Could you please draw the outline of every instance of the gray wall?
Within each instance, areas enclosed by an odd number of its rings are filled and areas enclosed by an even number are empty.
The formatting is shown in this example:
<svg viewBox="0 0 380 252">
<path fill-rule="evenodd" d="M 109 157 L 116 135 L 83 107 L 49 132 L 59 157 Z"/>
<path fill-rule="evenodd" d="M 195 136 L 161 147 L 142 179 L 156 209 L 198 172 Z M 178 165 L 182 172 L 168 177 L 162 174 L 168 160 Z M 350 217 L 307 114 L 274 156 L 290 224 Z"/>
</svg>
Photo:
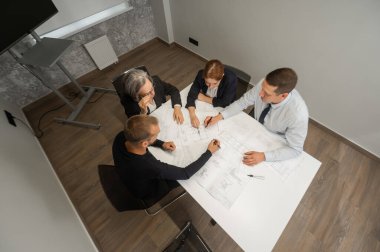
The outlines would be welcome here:
<svg viewBox="0 0 380 252">
<path fill-rule="evenodd" d="M 284 66 L 293 67 L 299 75 L 299 84 L 297 88 L 303 96 L 309 108 L 311 117 L 327 127 L 376 155 L 380 157 L 380 107 L 379 103 L 380 85 L 378 75 L 380 63 L 380 14 L 380 2 L 371 0 L 357 1 L 352 0 L 322 1 L 297 1 L 231 0 L 170 0 L 170 3 L 175 41 L 206 58 L 218 58 L 228 64 L 235 65 L 252 74 L 254 81 L 257 81 L 273 69 Z M 199 48 L 187 43 L 190 35 L 199 41 Z"/>
<path fill-rule="evenodd" d="M 167 23 L 165 17 L 165 12 L 163 0 L 153 0 L 152 3 L 152 8 L 154 16 L 155 21 L 155 25 L 157 32 L 157 36 L 161 39 L 169 43 L 169 38 L 168 34 Z"/>
<path fill-rule="evenodd" d="M 82 45 L 97 38 L 106 34 L 115 50 L 117 55 L 119 56 L 144 43 L 152 39 L 157 36 L 152 11 L 150 0 L 131 0 L 130 3 L 133 9 L 129 11 L 74 35 L 68 38 L 76 42 L 62 58 L 62 62 L 70 72 L 77 78 L 95 69 L 95 65 Z M 51 92 L 45 87 L 32 75 L 18 64 L 8 52 L 0 54 L 0 95 L 6 101 L 16 104 L 21 107 L 26 105 Z M 37 69 L 44 79 L 56 87 L 69 83 L 69 80 L 57 67 L 49 68 Z M 29 38 L 26 38 L 15 47 L 17 50 L 22 51 L 29 46 L 31 42 Z"/>
<path fill-rule="evenodd" d="M 64 252 L 68 251 L 77 252 L 96 252 L 96 248 L 78 216 L 57 177 L 51 165 L 37 140 L 25 126 L 16 120 L 17 128 L 8 124 L 5 114 L 1 112 L 0 119 L 0 240 L 0 251 L 5 252 L 21 251 L 38 252 L 45 251 Z M 17 106 L 4 102 L 0 96 L 0 110 L 8 110 L 15 116 L 25 121 L 24 115 Z"/>
</svg>

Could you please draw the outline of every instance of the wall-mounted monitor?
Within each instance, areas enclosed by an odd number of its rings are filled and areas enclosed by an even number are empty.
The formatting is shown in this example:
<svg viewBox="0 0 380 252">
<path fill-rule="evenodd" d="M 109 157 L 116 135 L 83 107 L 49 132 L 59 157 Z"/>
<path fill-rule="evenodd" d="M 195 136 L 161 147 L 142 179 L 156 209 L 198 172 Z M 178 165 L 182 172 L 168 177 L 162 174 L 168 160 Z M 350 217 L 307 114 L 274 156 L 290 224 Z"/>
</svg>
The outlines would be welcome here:
<svg viewBox="0 0 380 252">
<path fill-rule="evenodd" d="M 0 54 L 7 50 L 21 39 L 34 30 L 44 22 L 57 13 L 58 11 L 54 4 L 49 0 L 39 0 L 35 1 L 31 0 L 1 0 L 0 3 Z"/>
</svg>

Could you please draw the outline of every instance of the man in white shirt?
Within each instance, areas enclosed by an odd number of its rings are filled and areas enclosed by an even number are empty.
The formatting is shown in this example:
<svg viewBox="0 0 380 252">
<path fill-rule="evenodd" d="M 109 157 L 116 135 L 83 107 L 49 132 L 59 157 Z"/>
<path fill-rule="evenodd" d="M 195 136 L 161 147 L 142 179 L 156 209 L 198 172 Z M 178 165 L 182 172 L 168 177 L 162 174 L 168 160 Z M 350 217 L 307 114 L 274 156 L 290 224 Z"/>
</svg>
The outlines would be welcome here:
<svg viewBox="0 0 380 252">
<path fill-rule="evenodd" d="M 297 76 L 294 70 L 287 68 L 280 68 L 271 72 L 253 88 L 244 94 L 244 96 L 227 107 L 224 111 L 213 117 L 208 116 L 204 122 L 207 126 L 212 125 L 223 119 L 226 119 L 238 113 L 249 106 L 254 105 L 254 113 L 250 113 L 255 119 L 260 121 L 268 130 L 281 136 L 286 140 L 286 146 L 271 151 L 259 152 L 254 150 L 244 153 L 243 163 L 247 165 L 254 165 L 264 161 L 279 161 L 293 158 L 301 154 L 308 129 L 308 110 L 304 101 L 295 88 L 297 81 Z"/>
</svg>

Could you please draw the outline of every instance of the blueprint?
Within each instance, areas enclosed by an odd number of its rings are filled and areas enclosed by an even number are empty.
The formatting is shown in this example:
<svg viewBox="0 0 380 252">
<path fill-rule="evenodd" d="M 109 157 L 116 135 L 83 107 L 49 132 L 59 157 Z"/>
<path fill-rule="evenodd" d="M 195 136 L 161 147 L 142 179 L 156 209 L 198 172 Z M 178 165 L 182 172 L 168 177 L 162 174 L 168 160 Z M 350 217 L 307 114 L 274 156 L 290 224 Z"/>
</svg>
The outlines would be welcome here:
<svg viewBox="0 0 380 252">
<path fill-rule="evenodd" d="M 264 165 L 278 173 L 278 174 L 283 181 L 286 181 L 290 175 L 292 175 L 297 169 L 301 163 L 303 163 L 306 157 L 305 153 L 302 153 L 299 157 L 283 161 L 271 162 L 264 162 Z"/>
<path fill-rule="evenodd" d="M 242 163 L 244 153 L 252 150 L 259 151 L 266 151 L 276 149 L 282 147 L 285 143 L 283 139 L 276 135 L 267 131 L 264 127 L 254 126 L 246 120 L 223 120 L 212 126 L 205 127 L 203 123 L 206 116 L 216 116 L 210 111 L 197 112 L 198 119 L 202 123 L 198 129 L 191 126 L 189 115 L 187 109 L 182 110 L 185 120 L 183 124 L 178 124 L 173 120 L 171 108 L 159 111 L 162 113 L 156 115 L 160 120 L 160 130 L 159 139 L 166 141 L 174 141 L 177 147 L 176 150 L 170 153 L 161 151 L 160 160 L 180 167 L 184 167 L 197 159 L 207 148 L 208 143 L 213 139 L 218 139 L 221 144 L 221 149 L 217 151 L 201 169 L 194 175 L 193 179 L 224 207 L 229 209 L 239 197 L 244 189 L 246 182 L 250 180 L 247 175 L 255 171 L 258 176 L 257 172 L 267 168 L 275 171 L 282 180 L 286 180 L 297 168 L 299 163 L 302 163 L 302 157 L 295 159 L 279 162 L 263 162 L 256 166 L 247 166 Z M 237 130 L 240 134 L 234 134 Z M 222 129 L 229 129 L 228 131 Z"/>
<path fill-rule="evenodd" d="M 161 115 L 160 126 L 161 131 L 158 138 L 164 141 L 171 141 L 175 140 L 176 145 L 183 146 L 189 146 L 200 141 L 210 141 L 219 135 L 220 131 L 219 122 L 215 125 L 207 127 L 203 124 L 204 119 L 207 115 L 204 113 L 197 113 L 200 123 L 199 129 L 192 127 L 187 109 L 182 111 L 185 119 L 183 124 L 177 124 L 173 119 L 171 113 L 166 113 L 165 115 Z"/>
<path fill-rule="evenodd" d="M 242 153 L 245 149 L 244 145 L 238 143 L 228 132 L 223 132 L 218 137 L 221 143 L 221 149 L 213 155 L 207 163 L 198 171 L 194 177 L 198 184 L 204 188 L 208 193 L 222 204 L 225 208 L 230 208 L 240 195 L 244 188 L 246 180 L 247 182 L 245 168 L 241 161 Z"/>
</svg>

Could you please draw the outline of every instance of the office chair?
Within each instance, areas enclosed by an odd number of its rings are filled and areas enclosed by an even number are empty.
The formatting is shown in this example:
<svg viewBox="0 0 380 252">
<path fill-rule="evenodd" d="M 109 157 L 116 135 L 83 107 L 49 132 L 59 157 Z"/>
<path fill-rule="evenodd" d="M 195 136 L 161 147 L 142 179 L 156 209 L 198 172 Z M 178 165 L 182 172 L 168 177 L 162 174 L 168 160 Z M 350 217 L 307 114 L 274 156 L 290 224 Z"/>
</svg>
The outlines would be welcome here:
<svg viewBox="0 0 380 252">
<path fill-rule="evenodd" d="M 237 77 L 238 81 L 236 96 L 235 100 L 236 100 L 242 97 L 246 91 L 247 92 L 253 86 L 250 82 L 251 78 L 251 76 L 245 72 L 232 66 L 226 65 L 224 65 L 226 69 L 228 69 L 233 72 L 234 72 Z M 249 106 L 248 108 L 244 110 L 244 111 L 252 117 L 254 117 L 254 106 Z"/>
<path fill-rule="evenodd" d="M 125 71 L 121 74 L 113 79 L 112 82 L 113 85 L 119 97 L 121 103 L 123 97 L 124 91 L 124 83 L 122 82 L 123 78 L 128 72 L 129 70 L 134 69 L 139 69 L 144 71 L 148 73 L 149 76 L 149 73 L 146 67 L 144 66 L 140 66 L 138 67 L 132 68 Z"/>
<path fill-rule="evenodd" d="M 237 90 L 236 99 L 238 99 L 247 91 L 248 91 L 251 85 L 250 83 L 251 77 L 250 75 L 243 71 L 232 66 L 228 65 L 224 65 L 226 69 L 227 69 L 233 72 L 237 76 L 238 82 Z"/>
<path fill-rule="evenodd" d="M 152 211 L 150 208 L 164 198 L 167 194 L 161 195 L 163 196 L 155 201 L 149 201 L 149 202 L 139 199 L 135 198 L 121 180 L 117 172 L 116 171 L 116 167 L 112 165 L 98 165 L 98 172 L 101 184 L 104 191 L 108 199 L 116 210 L 120 212 L 131 210 L 145 210 L 146 214 L 153 216 L 157 214 L 180 198 L 184 196 L 187 192 L 183 191 L 171 200 L 159 208 L 155 211 Z"/>
<path fill-rule="evenodd" d="M 164 252 L 180 252 L 178 251 L 188 252 L 192 251 L 197 252 L 210 252 L 212 251 L 197 231 L 190 221 L 188 221 L 184 227 L 170 244 L 164 250 Z"/>
</svg>

